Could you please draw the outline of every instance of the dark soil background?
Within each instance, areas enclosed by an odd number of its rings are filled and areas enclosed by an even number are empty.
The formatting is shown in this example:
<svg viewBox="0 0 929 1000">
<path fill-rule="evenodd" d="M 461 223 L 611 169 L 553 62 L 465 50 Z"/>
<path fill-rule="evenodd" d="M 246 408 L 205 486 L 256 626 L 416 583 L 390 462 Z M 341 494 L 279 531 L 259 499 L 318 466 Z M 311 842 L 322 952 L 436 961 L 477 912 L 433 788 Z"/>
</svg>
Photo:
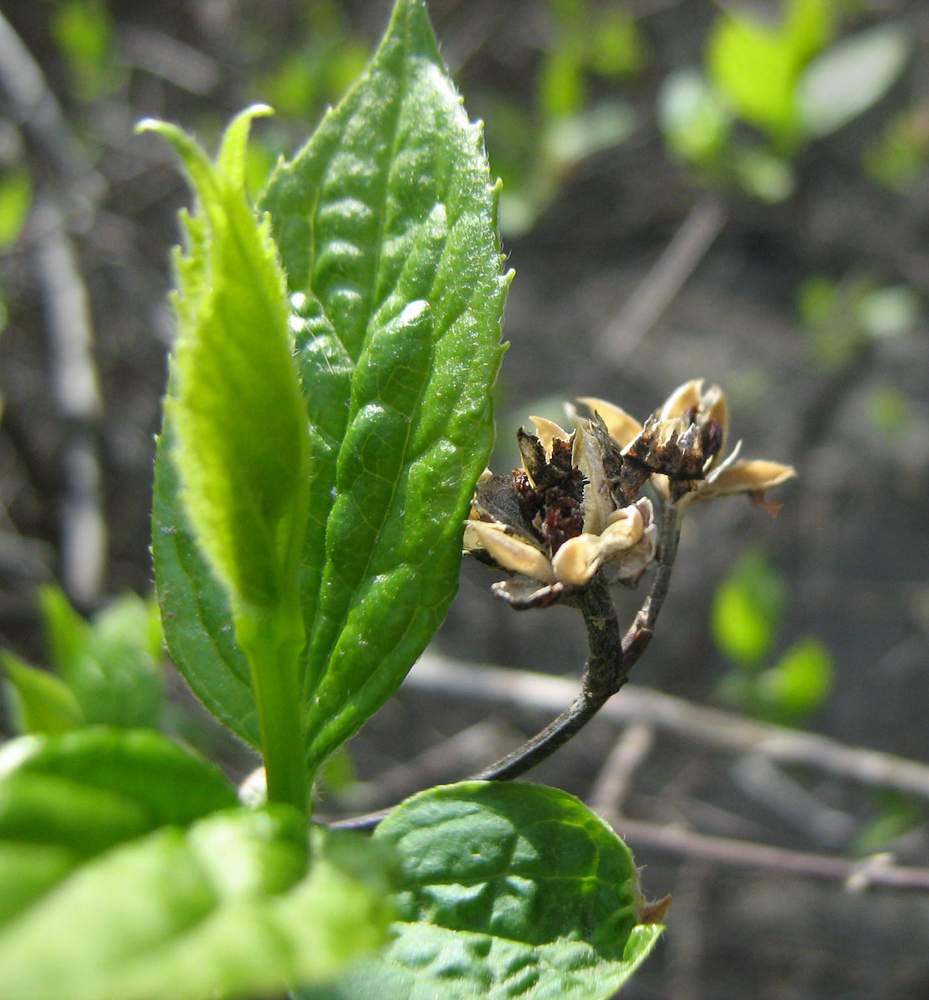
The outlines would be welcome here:
<svg viewBox="0 0 929 1000">
<path fill-rule="evenodd" d="M 500 383 L 498 469 L 513 461 L 511 433 L 528 412 L 575 395 L 605 396 L 642 418 L 683 380 L 702 375 L 726 387 L 744 454 L 794 463 L 799 479 L 778 491 L 785 507 L 776 521 L 739 498 L 701 507 L 688 518 L 671 592 L 656 638 L 633 680 L 710 705 L 729 666 L 714 645 L 709 611 L 715 589 L 744 549 L 758 547 L 788 580 L 787 612 L 776 649 L 811 634 L 826 642 L 836 664 L 832 692 L 807 725 L 838 740 L 929 762 L 929 331 L 924 313 L 907 333 L 858 345 L 841 364 L 817 365 L 797 305 L 798 288 L 811 276 L 905 287 L 929 302 L 929 168 L 902 194 L 879 187 L 861 168 L 862 153 L 898 111 L 929 106 L 929 7 L 919 2 L 859 2 L 846 30 L 894 19 L 903 21 L 917 49 L 899 83 L 879 106 L 798 156 L 794 195 L 773 206 L 726 194 L 716 201 L 667 155 L 655 117 L 656 92 L 672 69 L 699 63 L 716 7 L 698 0 L 642 0 L 628 4 L 649 49 L 647 65 L 621 84 L 592 80 L 593 97 L 617 93 L 636 110 L 636 125 L 627 139 L 566 171 L 554 196 L 528 233 L 503 239 L 516 274 L 504 324 L 511 346 Z M 171 336 L 169 250 L 177 238 L 176 211 L 189 197 L 163 144 L 133 137 L 133 123 L 147 114 L 172 119 L 209 138 L 234 111 L 262 95 L 261 80 L 278 58 L 306 43 L 300 5 L 283 1 L 110 2 L 119 83 L 83 101 L 49 24 L 50 3 L 5 0 L 3 13 L 40 67 L 63 112 L 58 124 L 43 105 L 26 122 L 13 95 L 0 89 L 0 155 L 26 161 L 35 183 L 35 210 L 19 242 L 0 257 L 0 275 L 10 317 L 0 345 L 0 643 L 42 662 L 34 588 L 60 578 L 88 611 L 126 588 L 149 591 L 148 522 L 153 446 Z M 854 894 L 838 883 L 707 864 L 633 844 L 649 895 L 674 894 L 666 938 L 623 996 L 696 1000 L 823 998 L 913 1000 L 929 997 L 929 896 L 883 890 Z M 786 808 L 764 778 L 747 779 L 735 759 L 659 734 L 623 806 L 628 815 L 812 852 L 852 854 L 855 835 L 880 814 L 874 792 L 801 770 L 791 776 L 797 800 Z M 534 82 L 553 31 L 546 4 L 532 0 L 431 0 L 435 28 L 472 115 L 490 118 L 496 97 L 532 107 Z M 482 720 L 487 752 L 448 761 L 447 780 L 460 778 L 546 719 L 405 688 L 355 740 L 350 753 L 374 807 L 379 773 L 389 772 L 388 797 L 417 788 L 416 756 Z M 455 658 L 575 676 L 584 662 L 583 629 L 567 609 L 515 614 L 492 598 L 487 568 L 467 564 L 457 600 L 435 646 Z M 67 360 L 51 334 L 53 299 L 41 225 L 63 217 L 87 291 L 101 407 L 69 408 Z M 720 230 L 678 294 L 640 343 L 623 340 L 616 321 L 693 207 L 720 211 Z M 532 776 L 585 796 L 617 737 L 616 728 L 598 721 Z M 101 573 L 87 575 L 85 540 L 65 537 L 95 493 L 82 462 L 98 458 L 106 535 Z M 388 3 L 344 0 L 344 31 L 353 44 L 372 45 L 385 25 Z M 929 830 L 924 809 L 904 835 L 883 845 L 902 864 L 929 867 Z M 848 817 L 851 832 L 841 843 L 817 841 L 809 816 L 826 807 Z M 285 150 L 295 148 L 309 128 L 288 116 L 255 129 Z M 905 406 L 893 426 L 874 416 L 873 400 L 890 389 Z M 249 766 L 235 747 L 224 747 L 230 769 Z"/>
</svg>

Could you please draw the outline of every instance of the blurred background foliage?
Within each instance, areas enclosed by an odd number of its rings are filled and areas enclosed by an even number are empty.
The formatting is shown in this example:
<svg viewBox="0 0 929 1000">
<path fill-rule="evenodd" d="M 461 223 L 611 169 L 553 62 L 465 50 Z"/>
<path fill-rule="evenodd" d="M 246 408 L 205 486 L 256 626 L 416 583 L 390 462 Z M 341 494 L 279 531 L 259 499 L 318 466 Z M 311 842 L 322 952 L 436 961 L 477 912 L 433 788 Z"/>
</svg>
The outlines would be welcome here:
<svg viewBox="0 0 929 1000">
<path fill-rule="evenodd" d="M 562 401 L 578 394 L 605 396 L 643 418 L 679 382 L 699 374 L 725 386 L 744 453 L 796 463 L 799 473 L 777 522 L 734 499 L 690 516 L 662 628 L 635 681 L 774 723 L 929 760 L 929 338 L 929 7 L 917 0 L 429 0 L 443 51 L 473 116 L 482 118 L 493 171 L 504 180 L 500 217 L 505 248 L 517 270 L 505 330 L 512 343 L 498 390 L 499 446 L 493 465 L 502 472 L 516 461 L 513 432 L 531 411 L 563 421 Z M 291 153 L 360 71 L 387 19 L 388 0 L 169 0 L 148 6 L 117 0 L 7 0 L 0 15 L 0 623 L 8 733 L 98 723 L 157 725 L 219 757 L 236 777 L 252 767 L 251 758 L 204 717 L 161 654 L 149 593 L 148 514 L 152 453 L 172 323 L 166 300 L 177 210 L 189 197 L 162 147 L 132 134 L 133 122 L 148 114 L 178 120 L 210 145 L 232 112 L 257 99 L 273 104 L 278 115 L 257 128 L 247 170 L 256 197 L 279 155 Z M 700 998 L 927 997 L 929 906 L 923 899 L 851 898 L 841 890 L 758 873 L 732 873 L 643 851 L 650 893 L 673 891 L 672 929 L 661 953 L 624 996 Z M 890 849 L 906 864 L 929 864 L 929 832 L 924 804 L 896 793 L 871 793 L 819 775 L 760 771 L 688 744 L 661 741 L 636 776 L 629 814 L 792 847 L 864 855 Z M 406 690 L 332 763 L 324 780 L 332 805 L 369 804 L 417 787 L 417 755 L 487 718 L 483 708 Z M 437 646 L 461 658 L 573 675 L 583 654 L 583 631 L 566 610 L 520 617 L 492 602 L 482 567 L 465 565 L 461 593 Z M 594 726 L 537 774 L 583 795 L 611 746 L 611 730 Z M 541 720 L 499 712 L 492 717 L 511 742 Z M 447 778 L 487 762 L 449 759 Z M 36 690 L 55 711 L 34 712 Z"/>
</svg>

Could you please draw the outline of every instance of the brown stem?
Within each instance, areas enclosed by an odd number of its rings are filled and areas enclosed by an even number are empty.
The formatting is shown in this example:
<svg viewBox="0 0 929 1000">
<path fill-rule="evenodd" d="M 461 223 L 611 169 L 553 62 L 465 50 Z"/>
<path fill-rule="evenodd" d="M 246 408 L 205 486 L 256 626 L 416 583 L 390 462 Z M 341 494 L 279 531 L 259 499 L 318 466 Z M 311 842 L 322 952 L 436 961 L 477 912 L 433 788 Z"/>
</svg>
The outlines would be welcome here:
<svg viewBox="0 0 929 1000">
<path fill-rule="evenodd" d="M 605 580 L 598 576 L 579 597 L 578 603 L 587 627 L 590 651 L 582 679 L 581 691 L 570 706 L 521 746 L 473 776 L 472 780 L 512 781 L 546 759 L 578 733 L 628 680 L 629 672 L 647 647 L 668 589 L 679 538 L 679 515 L 673 504 L 667 503 L 662 510 L 659 526 L 657 569 L 648 593 L 631 627 L 621 641 L 615 608 Z M 331 823 L 333 828 L 362 830 L 375 828 L 389 809 Z"/>
</svg>

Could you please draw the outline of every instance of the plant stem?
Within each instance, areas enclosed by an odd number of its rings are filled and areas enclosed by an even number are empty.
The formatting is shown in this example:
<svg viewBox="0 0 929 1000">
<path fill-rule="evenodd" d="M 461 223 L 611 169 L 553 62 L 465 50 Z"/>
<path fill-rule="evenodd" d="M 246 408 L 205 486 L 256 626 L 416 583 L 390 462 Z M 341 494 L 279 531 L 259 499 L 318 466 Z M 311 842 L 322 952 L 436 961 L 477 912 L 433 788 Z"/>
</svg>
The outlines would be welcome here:
<svg viewBox="0 0 929 1000">
<path fill-rule="evenodd" d="M 279 620 L 269 621 L 270 616 L 260 614 L 254 617 L 240 614 L 236 618 L 236 635 L 249 663 L 252 686 L 256 702 L 267 783 L 267 798 L 269 802 L 288 803 L 308 815 L 310 779 L 306 763 L 300 693 L 300 654 L 303 644 L 303 636 L 288 636 L 287 623 Z"/>
<path fill-rule="evenodd" d="M 673 504 L 667 502 L 662 509 L 658 527 L 657 569 L 648 593 L 632 625 L 621 640 L 615 608 L 606 581 L 597 576 L 577 601 L 587 626 L 590 651 L 583 674 L 581 691 L 571 704 L 543 729 L 521 746 L 473 776 L 472 780 L 511 780 L 523 774 L 547 758 L 580 731 L 627 681 L 630 671 L 650 643 L 656 621 L 668 592 L 680 531 L 679 515 Z M 389 810 L 385 810 L 331 823 L 334 828 L 362 830 L 374 828 Z"/>
</svg>

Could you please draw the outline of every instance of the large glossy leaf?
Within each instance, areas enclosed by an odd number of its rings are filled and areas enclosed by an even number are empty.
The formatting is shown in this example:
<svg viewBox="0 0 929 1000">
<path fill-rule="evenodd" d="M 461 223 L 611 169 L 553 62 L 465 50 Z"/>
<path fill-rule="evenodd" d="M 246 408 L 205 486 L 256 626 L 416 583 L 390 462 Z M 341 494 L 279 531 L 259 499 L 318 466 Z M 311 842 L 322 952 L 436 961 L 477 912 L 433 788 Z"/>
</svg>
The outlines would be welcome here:
<svg viewBox="0 0 929 1000">
<path fill-rule="evenodd" d="M 16 1000 L 67 997 L 71 1000 L 127 1000 L 169 996 L 189 1000 L 269 993 L 332 975 L 349 958 L 380 943 L 387 927 L 388 866 L 376 845 L 318 834 L 310 852 L 303 814 L 285 805 L 252 811 L 237 806 L 233 790 L 217 771 L 154 733 L 91 729 L 48 740 L 28 738 L 5 747 L 0 764 L 0 963 L 3 996 Z"/>
<path fill-rule="evenodd" d="M 332 990 L 305 993 L 306 1000 L 343 1000 L 370 996 L 385 1000 L 500 1000 L 524 997 L 534 1000 L 606 1000 L 616 992 L 646 957 L 663 930 L 660 925 L 639 923 L 640 898 L 636 870 L 629 850 L 607 825 L 571 795 L 538 785 L 468 782 L 427 791 L 398 806 L 377 830 L 376 839 L 392 844 L 401 857 L 403 873 L 391 943 L 380 958 L 365 960 L 348 970 Z"/>
<path fill-rule="evenodd" d="M 264 199 L 287 276 L 297 354 L 311 436 L 311 493 L 301 571 L 301 590 L 306 636 L 304 697 L 311 765 L 349 736 L 396 688 L 444 616 L 457 585 L 462 527 L 474 482 L 486 463 L 493 432 L 490 392 L 501 358 L 499 331 L 506 286 L 495 229 L 496 192 L 490 180 L 479 127 L 470 123 L 439 56 L 423 0 L 399 0 L 386 37 L 368 70 L 295 159 L 277 169 Z M 156 470 L 155 559 L 169 645 L 191 683 L 212 709 L 245 739 L 255 742 L 255 726 L 248 716 L 243 660 L 228 632 L 223 601 L 178 507 L 163 445 Z"/>
<path fill-rule="evenodd" d="M 303 590 L 308 636 L 307 687 L 311 760 L 319 759 L 351 734 L 396 688 L 446 613 L 457 586 L 462 526 L 474 485 L 488 458 L 493 432 L 490 390 L 501 360 L 500 325 L 506 287 L 496 234 L 495 201 L 479 126 L 470 124 L 440 57 L 423 0 L 399 0 L 385 38 L 369 70 L 294 161 L 275 172 L 263 204 L 271 214 L 299 323 L 298 350 L 313 440 L 314 473 Z"/>
</svg>

